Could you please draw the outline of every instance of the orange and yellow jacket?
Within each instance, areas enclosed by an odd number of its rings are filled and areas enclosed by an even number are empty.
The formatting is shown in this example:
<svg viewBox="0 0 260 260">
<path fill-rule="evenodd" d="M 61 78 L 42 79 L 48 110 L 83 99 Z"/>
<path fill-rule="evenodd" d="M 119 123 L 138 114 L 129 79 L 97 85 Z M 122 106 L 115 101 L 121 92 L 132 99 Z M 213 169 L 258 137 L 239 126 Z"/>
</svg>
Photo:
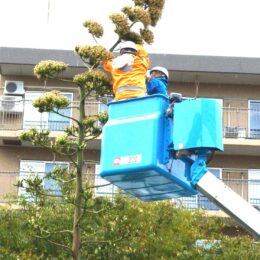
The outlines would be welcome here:
<svg viewBox="0 0 260 260">
<path fill-rule="evenodd" d="M 112 76 L 113 90 L 115 96 L 115 100 L 121 100 L 130 98 L 141 97 L 146 95 L 146 73 L 150 63 L 149 59 L 145 50 L 142 46 L 137 44 L 137 55 L 130 54 L 133 58 L 132 64 L 127 65 L 122 68 L 113 68 L 112 64 L 113 60 L 105 61 L 103 63 L 104 69 L 109 72 L 110 72 Z"/>
</svg>

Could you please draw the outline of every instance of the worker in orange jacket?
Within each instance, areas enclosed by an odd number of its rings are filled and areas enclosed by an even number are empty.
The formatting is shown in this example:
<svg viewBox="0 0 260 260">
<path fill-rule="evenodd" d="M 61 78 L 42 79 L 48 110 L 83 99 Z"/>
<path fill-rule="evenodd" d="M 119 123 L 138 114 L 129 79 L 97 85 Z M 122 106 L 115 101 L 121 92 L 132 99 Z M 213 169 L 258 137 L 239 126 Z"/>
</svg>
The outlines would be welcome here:
<svg viewBox="0 0 260 260">
<path fill-rule="evenodd" d="M 113 88 L 113 92 L 115 96 L 114 101 L 123 100 L 125 99 L 141 97 L 146 95 L 146 74 L 149 67 L 149 59 L 145 50 L 142 46 L 130 41 L 126 41 L 121 45 L 120 52 L 119 56 L 111 60 L 103 62 L 103 66 L 105 70 L 111 73 L 112 77 Z"/>
</svg>

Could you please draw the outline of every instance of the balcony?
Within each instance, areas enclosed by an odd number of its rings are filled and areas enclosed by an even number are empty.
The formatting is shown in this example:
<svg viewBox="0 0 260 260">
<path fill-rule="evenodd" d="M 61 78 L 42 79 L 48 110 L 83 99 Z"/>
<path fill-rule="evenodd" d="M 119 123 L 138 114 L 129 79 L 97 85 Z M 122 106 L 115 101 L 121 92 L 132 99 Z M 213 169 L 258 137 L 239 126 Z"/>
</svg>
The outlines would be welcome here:
<svg viewBox="0 0 260 260">
<path fill-rule="evenodd" d="M 22 130 L 32 128 L 44 129 L 48 129 L 52 131 L 63 131 L 67 126 L 71 125 L 71 120 L 64 118 L 53 113 L 38 113 L 32 105 L 32 101 L 21 100 L 19 101 L 0 101 L 0 130 L 12 131 Z M 95 101 L 86 101 L 85 107 L 86 115 L 95 115 L 99 112 L 107 110 L 106 103 L 99 102 Z M 71 106 L 75 109 L 63 109 L 65 115 L 72 116 L 77 116 L 78 110 L 74 107 L 78 106 L 78 102 L 72 102 Z"/>
<path fill-rule="evenodd" d="M 7 101 L 0 101 L 0 145 L 18 145 L 18 135 L 21 130 L 28 129 L 32 127 L 40 129 L 48 129 L 52 131 L 50 136 L 55 137 L 68 126 L 72 124 L 71 120 L 64 118 L 53 113 L 39 113 L 32 105 L 32 101 L 24 100 L 14 101 L 10 103 Z M 229 107 L 223 107 L 223 134 L 225 147 L 224 154 L 255 155 L 260 153 L 260 110 L 252 109 Z M 105 98 L 102 102 L 88 100 L 85 105 L 86 111 L 86 115 L 95 115 L 99 112 L 107 111 L 107 102 L 109 98 Z M 74 107 L 78 107 L 78 102 L 73 101 L 71 105 L 74 108 L 65 109 L 64 113 L 70 116 L 77 117 L 79 111 Z M 100 139 L 90 141 L 88 149 L 100 149 Z M 21 144 L 25 146 L 30 144 Z"/>
<path fill-rule="evenodd" d="M 225 179 L 222 179 L 223 182 L 247 201 L 252 205 L 258 209 L 260 210 L 260 180 L 253 180 L 243 179 L 245 180 L 237 179 L 233 179 L 229 180 Z M 199 208 L 209 210 L 219 210 L 219 209 L 215 204 L 210 201 L 204 196 L 201 194 L 198 195 L 193 197 L 188 197 L 178 198 L 176 201 L 177 204 L 191 209 L 195 208 Z"/>
<path fill-rule="evenodd" d="M 244 169 L 226 168 L 221 169 L 222 175 L 222 181 L 228 186 L 252 205 L 260 210 L 260 168 L 255 175 L 250 174 L 250 170 Z M 0 172 L 0 202 L 4 202 L 8 201 L 7 195 L 18 195 L 18 189 L 15 185 L 17 182 L 20 173 L 14 172 Z M 204 196 L 201 194 L 195 196 L 189 197 L 180 197 L 174 200 L 177 205 L 185 207 L 191 209 L 199 208 L 207 210 L 218 210 L 218 207 L 211 202 Z M 96 189 L 95 192 L 96 196 L 104 196 L 113 197 L 119 192 L 118 188 L 111 184 L 110 185 L 101 187 Z M 95 185 L 103 185 L 108 183 L 99 176 L 92 173 L 90 179 L 95 180 Z"/>
<path fill-rule="evenodd" d="M 244 169 L 236 169 L 225 168 L 221 169 L 222 174 L 222 181 L 229 187 L 248 202 L 255 207 L 260 210 L 260 168 L 257 174 L 258 178 L 254 178 L 250 173 L 250 170 Z M 220 209 L 214 204 L 210 201 L 202 194 L 199 194 L 195 196 L 185 197 L 180 197 L 173 200 L 178 206 L 182 206 L 186 208 L 193 209 L 218 210 Z M 114 185 L 110 185 L 96 190 L 96 195 L 101 196 L 107 196 L 113 198 L 118 191 L 118 190 Z M 100 177 L 96 175 L 96 185 L 103 185 L 108 183 Z"/>
<path fill-rule="evenodd" d="M 228 138 L 243 138 L 256 139 L 260 139 L 260 110 L 258 109 L 237 108 L 233 107 L 223 107 L 223 137 Z"/>
<path fill-rule="evenodd" d="M 60 117 L 58 119 L 51 113 L 38 113 L 32 105 L 32 101 L 19 100 L 21 101 L 0 101 L 0 130 L 21 130 L 33 127 L 41 129 L 49 129 L 53 131 L 63 131 L 65 127 L 71 124 L 71 122 Z M 223 137 L 228 138 L 241 138 L 260 139 L 260 110 L 255 109 L 237 108 L 231 108 L 223 107 Z M 107 108 L 106 104 L 107 100 L 103 102 L 91 101 L 87 101 L 85 105 L 87 115 L 94 115 L 101 111 L 105 111 Z M 68 115 L 77 116 L 77 109 L 66 109 Z M 72 107 L 76 107 L 79 102 L 72 102 Z"/>
</svg>

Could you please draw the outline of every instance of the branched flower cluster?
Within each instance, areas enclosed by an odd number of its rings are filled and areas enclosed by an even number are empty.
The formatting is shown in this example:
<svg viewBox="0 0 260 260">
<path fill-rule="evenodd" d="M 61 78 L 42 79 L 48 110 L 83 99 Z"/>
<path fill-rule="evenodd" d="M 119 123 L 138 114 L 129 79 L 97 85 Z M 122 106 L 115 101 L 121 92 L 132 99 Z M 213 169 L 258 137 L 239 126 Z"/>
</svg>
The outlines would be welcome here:
<svg viewBox="0 0 260 260">
<path fill-rule="evenodd" d="M 54 90 L 53 91 L 47 92 L 45 93 L 35 100 L 33 102 L 34 107 L 38 108 L 38 111 L 41 112 L 51 112 L 68 107 L 70 104 L 70 100 L 66 97 L 59 92 L 61 91 Z"/>
<path fill-rule="evenodd" d="M 144 29 L 140 29 L 140 33 L 144 41 L 148 43 L 149 44 L 153 43 L 154 39 L 154 35 L 153 34 L 149 29 L 145 28 Z"/>
<path fill-rule="evenodd" d="M 77 150 L 78 146 L 78 144 L 75 138 L 70 138 L 68 134 L 67 133 L 63 133 L 65 134 L 60 135 L 56 138 L 54 143 L 52 145 L 52 150 L 56 152 L 61 154 L 63 153 L 68 154 L 72 152 Z"/>
<path fill-rule="evenodd" d="M 104 71 L 97 69 L 93 70 L 89 70 L 83 73 L 75 75 L 73 79 L 74 83 L 81 87 L 85 87 L 88 91 L 89 94 L 91 90 L 98 94 L 96 95 L 98 96 L 102 96 L 105 94 L 110 94 L 111 92 L 111 81 L 110 79 Z"/>
<path fill-rule="evenodd" d="M 99 64 L 102 61 L 110 59 L 113 57 L 111 52 L 107 50 L 107 49 L 100 45 L 96 45 L 94 46 L 90 45 L 87 45 L 83 46 L 76 46 L 75 49 L 76 52 L 80 57 L 83 61 L 91 65 Z"/>
<path fill-rule="evenodd" d="M 26 141 L 30 141 L 33 145 L 37 146 L 41 146 L 45 147 L 45 146 L 49 145 L 50 141 L 49 139 L 49 135 L 50 131 L 48 130 L 40 130 L 33 128 L 27 131 L 22 132 L 19 137 L 20 137 L 21 140 Z"/>
<path fill-rule="evenodd" d="M 84 73 L 78 74 L 74 76 L 73 81 L 74 83 L 80 86 L 84 86 L 87 82 L 92 82 L 95 86 L 95 84 L 110 85 L 110 80 L 106 73 L 103 72 L 105 71 L 99 70 L 89 70 L 85 72 Z"/>
<path fill-rule="evenodd" d="M 129 40 L 139 44 L 142 44 L 143 41 L 141 36 L 137 33 L 130 30 L 130 25 L 129 27 L 128 22 L 126 16 L 122 14 L 115 13 L 111 15 L 110 14 L 110 18 L 115 25 L 116 26 L 115 31 L 115 33 L 117 33 L 120 39 L 123 40 L 127 41 Z"/>
<path fill-rule="evenodd" d="M 33 195 L 38 195 L 36 194 L 44 191 L 43 186 L 43 179 L 38 176 L 34 176 L 36 177 L 30 177 L 26 179 L 22 179 L 22 180 L 18 182 L 17 186 L 20 187 L 25 188 L 25 189 L 27 193 L 31 193 Z"/>
<path fill-rule="evenodd" d="M 137 6 L 144 6 L 145 2 L 147 2 L 147 0 L 133 0 L 134 4 Z"/>
<path fill-rule="evenodd" d="M 95 37 L 100 38 L 102 37 L 104 32 L 103 27 L 102 25 L 94 21 L 88 20 L 83 23 L 84 27 L 86 27 L 87 28 L 89 33 L 93 35 Z"/>
<path fill-rule="evenodd" d="M 86 128 L 90 128 L 94 127 L 94 126 L 96 123 L 96 117 L 94 116 L 87 116 L 83 121 L 83 123 L 85 127 Z"/>
<path fill-rule="evenodd" d="M 68 136 L 65 134 L 61 134 L 63 135 L 59 135 L 56 139 L 55 141 L 56 143 L 57 144 L 61 146 L 66 146 L 68 143 Z"/>
<path fill-rule="evenodd" d="M 98 113 L 97 117 L 100 123 L 103 125 L 108 121 L 108 113 L 106 112 L 102 112 Z"/>
<path fill-rule="evenodd" d="M 142 44 L 143 42 L 142 36 L 139 34 L 135 32 L 131 31 L 128 31 L 130 32 L 124 33 L 123 36 L 122 34 L 120 38 L 125 41 L 132 41 L 136 43 L 137 44 Z"/>
<path fill-rule="evenodd" d="M 47 61 L 42 61 L 37 64 L 34 68 L 34 74 L 38 79 L 42 79 L 44 80 L 50 78 L 55 78 L 59 75 L 58 74 L 66 70 L 68 66 L 68 65 L 63 62 L 54 61 L 50 60 L 45 60 Z"/>
<path fill-rule="evenodd" d="M 102 131 L 102 129 L 101 128 L 97 126 L 97 121 L 98 117 L 96 116 L 88 116 L 83 120 L 83 124 L 86 130 L 85 137 L 86 140 L 91 139 L 100 135 Z"/>
<path fill-rule="evenodd" d="M 120 36 L 125 34 L 129 32 L 130 30 L 130 28 L 128 24 L 127 18 L 122 14 L 116 13 L 114 13 L 109 16 L 109 17 L 113 23 L 114 23 L 116 27 L 115 29 L 115 33 L 116 33 Z"/>
<path fill-rule="evenodd" d="M 156 8 L 155 7 L 162 10 L 164 6 L 165 2 L 165 0 L 144 0 L 144 3 L 148 5 L 150 9 L 150 7 Z"/>
<path fill-rule="evenodd" d="M 156 26 L 157 23 L 161 17 L 163 9 L 165 2 L 165 0 L 147 0 L 145 1 L 148 6 L 148 10 L 150 14 L 151 20 L 151 26 Z"/>
<path fill-rule="evenodd" d="M 151 19 L 149 13 L 141 7 L 139 6 L 135 6 L 137 7 L 126 7 L 122 8 L 122 12 L 126 14 L 128 17 L 130 21 L 134 22 L 138 22 L 138 21 L 142 22 L 145 28 L 151 23 Z"/>
<path fill-rule="evenodd" d="M 110 18 L 115 25 L 115 31 L 118 35 L 120 40 L 126 40 L 132 41 L 139 44 L 143 44 L 143 41 L 149 44 L 153 42 L 154 37 L 152 32 L 147 28 L 150 26 L 155 26 L 160 18 L 162 13 L 162 10 L 164 6 L 165 0 L 133 0 L 134 4 L 134 7 L 127 6 L 122 8 L 122 13 L 124 14 L 116 13 L 111 15 Z M 132 26 L 138 22 L 143 23 L 143 28 L 141 28 L 139 33 L 133 31 Z M 131 24 L 128 22 L 130 20 Z"/>
<path fill-rule="evenodd" d="M 64 132 L 67 136 L 76 137 L 78 136 L 78 127 L 74 125 L 73 125 L 66 127 L 64 130 Z"/>
</svg>

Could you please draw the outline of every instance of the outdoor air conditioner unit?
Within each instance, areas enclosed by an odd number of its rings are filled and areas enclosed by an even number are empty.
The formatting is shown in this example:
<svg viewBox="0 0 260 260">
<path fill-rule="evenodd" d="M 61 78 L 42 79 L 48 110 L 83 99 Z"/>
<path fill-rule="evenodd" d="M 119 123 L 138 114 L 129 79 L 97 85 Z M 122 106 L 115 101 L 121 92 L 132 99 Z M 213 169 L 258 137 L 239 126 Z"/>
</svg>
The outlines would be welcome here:
<svg viewBox="0 0 260 260">
<path fill-rule="evenodd" d="M 10 81 L 6 80 L 5 82 L 4 89 L 4 95 L 15 95 L 20 96 L 24 95 L 25 92 L 24 87 L 24 82 L 20 81 Z"/>
<path fill-rule="evenodd" d="M 0 111 L 5 112 L 10 112 L 19 113 L 23 112 L 23 97 L 21 96 L 15 96 L 3 95 L 5 96 L 0 96 Z"/>
</svg>

